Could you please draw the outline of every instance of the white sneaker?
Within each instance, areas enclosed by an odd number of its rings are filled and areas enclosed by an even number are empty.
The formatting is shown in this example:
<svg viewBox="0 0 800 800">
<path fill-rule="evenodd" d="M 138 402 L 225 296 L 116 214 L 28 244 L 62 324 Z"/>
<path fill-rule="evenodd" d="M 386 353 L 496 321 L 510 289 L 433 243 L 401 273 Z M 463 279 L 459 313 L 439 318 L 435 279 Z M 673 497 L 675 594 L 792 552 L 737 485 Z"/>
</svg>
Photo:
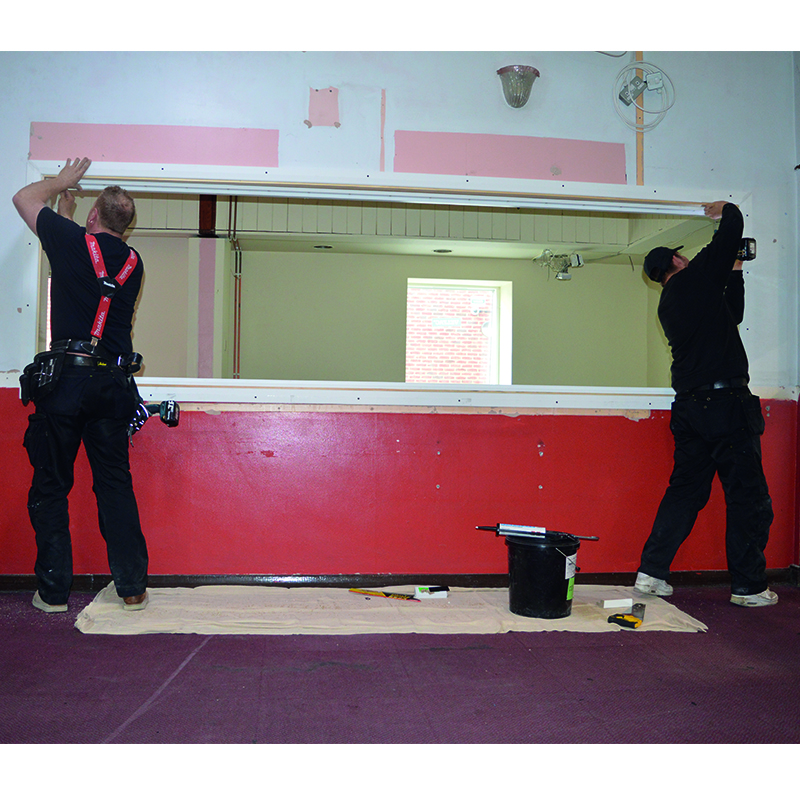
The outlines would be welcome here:
<svg viewBox="0 0 800 800">
<path fill-rule="evenodd" d="M 65 604 L 52 605 L 47 603 L 42 599 L 37 589 L 32 600 L 32 605 L 38 609 L 48 613 L 54 613 L 67 612 L 69 607 Z"/>
<path fill-rule="evenodd" d="M 651 594 L 659 596 L 669 596 L 673 594 L 673 587 L 663 580 L 652 577 L 642 572 L 638 572 L 634 588 L 637 591 L 644 594 Z"/>
<path fill-rule="evenodd" d="M 769 606 L 778 603 L 778 595 L 769 589 L 760 593 L 751 595 L 736 595 L 732 594 L 730 599 L 731 603 L 745 607 Z"/>
</svg>

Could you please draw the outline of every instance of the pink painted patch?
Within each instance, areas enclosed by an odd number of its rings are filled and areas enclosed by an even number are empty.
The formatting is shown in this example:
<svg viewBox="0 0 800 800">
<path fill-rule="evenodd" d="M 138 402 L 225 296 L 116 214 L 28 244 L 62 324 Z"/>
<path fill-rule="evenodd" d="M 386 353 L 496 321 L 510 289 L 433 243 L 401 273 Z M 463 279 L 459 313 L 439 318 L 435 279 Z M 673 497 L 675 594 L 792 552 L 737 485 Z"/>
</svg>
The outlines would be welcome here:
<svg viewBox="0 0 800 800">
<path fill-rule="evenodd" d="M 29 159 L 38 160 L 61 160 L 86 156 L 97 162 L 278 167 L 278 130 L 176 126 L 33 122 L 31 128 Z"/>
<path fill-rule="evenodd" d="M 339 90 L 332 87 L 322 89 L 310 89 L 309 117 L 306 121 L 307 127 L 318 126 L 340 127 L 338 98 Z"/>
<path fill-rule="evenodd" d="M 213 377 L 214 355 L 214 327 L 216 268 L 216 239 L 210 238 L 201 238 L 199 242 L 199 262 L 198 269 L 199 273 L 198 322 L 198 377 L 205 378 Z"/>
<path fill-rule="evenodd" d="M 425 174 L 456 175 L 621 184 L 627 183 L 624 144 L 594 141 L 487 134 L 455 133 L 411 131 L 395 131 L 394 172 Z"/>
</svg>

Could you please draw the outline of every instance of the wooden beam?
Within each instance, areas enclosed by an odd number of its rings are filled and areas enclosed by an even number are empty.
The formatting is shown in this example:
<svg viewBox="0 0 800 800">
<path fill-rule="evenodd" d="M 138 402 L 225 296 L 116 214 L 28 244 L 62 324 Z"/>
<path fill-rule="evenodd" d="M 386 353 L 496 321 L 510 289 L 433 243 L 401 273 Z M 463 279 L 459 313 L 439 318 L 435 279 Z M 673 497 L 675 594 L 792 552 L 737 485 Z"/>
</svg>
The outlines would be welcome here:
<svg viewBox="0 0 800 800">
<path fill-rule="evenodd" d="M 644 113 L 641 108 L 636 107 L 636 122 L 637 126 L 636 137 L 636 182 L 637 186 L 644 186 L 644 158 L 643 154 L 644 142 L 644 134 L 640 127 L 644 124 Z M 637 62 L 643 61 L 643 51 L 636 51 L 635 58 Z M 637 70 L 636 75 L 643 79 L 643 74 L 642 70 Z M 645 96 L 641 95 L 642 99 Z"/>
<path fill-rule="evenodd" d="M 216 237 L 216 215 L 217 197 L 214 195 L 201 195 L 199 199 L 199 210 L 198 233 L 199 237 L 212 238 Z"/>
</svg>

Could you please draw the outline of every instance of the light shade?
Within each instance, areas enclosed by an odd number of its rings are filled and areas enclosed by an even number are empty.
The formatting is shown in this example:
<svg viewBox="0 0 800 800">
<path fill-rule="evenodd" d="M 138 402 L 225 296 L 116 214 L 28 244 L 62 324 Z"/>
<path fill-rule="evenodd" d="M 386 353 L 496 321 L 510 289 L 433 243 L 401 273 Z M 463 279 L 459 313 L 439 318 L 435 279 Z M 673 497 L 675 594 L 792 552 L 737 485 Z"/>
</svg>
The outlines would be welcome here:
<svg viewBox="0 0 800 800">
<path fill-rule="evenodd" d="M 513 108 L 519 108 L 524 106 L 528 100 L 533 82 L 540 74 L 536 68 L 530 66 L 512 65 L 498 69 L 497 73 L 500 77 L 506 102 Z"/>
</svg>

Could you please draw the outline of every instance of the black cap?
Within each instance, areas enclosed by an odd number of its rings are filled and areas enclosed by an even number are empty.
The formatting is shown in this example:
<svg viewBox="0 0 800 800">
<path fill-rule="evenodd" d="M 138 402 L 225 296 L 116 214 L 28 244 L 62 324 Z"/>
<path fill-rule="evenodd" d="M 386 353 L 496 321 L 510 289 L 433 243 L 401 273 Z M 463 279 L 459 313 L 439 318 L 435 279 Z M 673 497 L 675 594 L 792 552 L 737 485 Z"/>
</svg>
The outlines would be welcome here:
<svg viewBox="0 0 800 800">
<path fill-rule="evenodd" d="M 644 260 L 644 270 L 650 280 L 659 283 L 662 281 L 672 262 L 672 259 L 675 253 L 682 249 L 682 245 L 676 248 L 660 247 L 655 248 L 648 253 Z"/>
</svg>

